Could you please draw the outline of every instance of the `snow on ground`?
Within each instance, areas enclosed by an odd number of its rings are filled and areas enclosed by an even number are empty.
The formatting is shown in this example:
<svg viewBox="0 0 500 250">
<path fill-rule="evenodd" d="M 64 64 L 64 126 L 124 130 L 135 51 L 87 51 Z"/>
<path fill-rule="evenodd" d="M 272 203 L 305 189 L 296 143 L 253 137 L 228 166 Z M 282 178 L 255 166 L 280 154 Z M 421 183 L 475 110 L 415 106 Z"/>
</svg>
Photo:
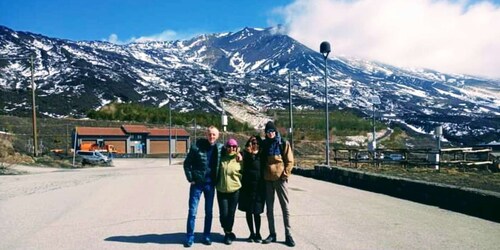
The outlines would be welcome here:
<svg viewBox="0 0 500 250">
<path fill-rule="evenodd" d="M 243 104 L 227 100 L 224 100 L 224 109 L 229 113 L 237 120 L 241 122 L 246 122 L 252 127 L 256 129 L 262 129 L 267 121 L 271 120 L 271 118 L 261 113 L 254 109 Z"/>
</svg>

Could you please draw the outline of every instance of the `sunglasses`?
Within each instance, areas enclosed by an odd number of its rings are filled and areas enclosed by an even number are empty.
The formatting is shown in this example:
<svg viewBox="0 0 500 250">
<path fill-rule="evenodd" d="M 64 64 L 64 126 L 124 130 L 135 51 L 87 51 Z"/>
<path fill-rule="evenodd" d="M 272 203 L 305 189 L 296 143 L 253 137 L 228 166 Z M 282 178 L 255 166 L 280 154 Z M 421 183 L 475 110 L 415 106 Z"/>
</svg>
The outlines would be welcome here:
<svg viewBox="0 0 500 250">
<path fill-rule="evenodd" d="M 272 129 L 270 129 L 265 132 L 268 133 L 276 132 L 276 130 Z"/>
<path fill-rule="evenodd" d="M 228 146 L 228 148 L 238 148 L 238 146 Z"/>
<path fill-rule="evenodd" d="M 252 141 L 251 144 L 254 145 L 258 145 L 258 142 L 256 141 Z"/>
</svg>

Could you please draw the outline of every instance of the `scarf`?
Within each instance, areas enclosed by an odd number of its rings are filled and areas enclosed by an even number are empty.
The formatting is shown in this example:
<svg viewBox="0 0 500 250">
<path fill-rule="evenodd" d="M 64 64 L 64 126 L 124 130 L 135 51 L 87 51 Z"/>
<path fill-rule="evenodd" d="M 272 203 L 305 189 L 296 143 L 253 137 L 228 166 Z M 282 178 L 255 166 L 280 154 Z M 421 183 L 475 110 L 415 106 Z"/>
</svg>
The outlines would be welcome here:
<svg viewBox="0 0 500 250">
<path fill-rule="evenodd" d="M 281 139 L 281 135 L 277 132 L 276 131 L 276 135 L 273 139 L 269 138 L 266 139 L 271 140 L 269 147 L 268 154 L 269 156 L 280 155 L 281 155 L 281 143 L 282 143 Z"/>
</svg>

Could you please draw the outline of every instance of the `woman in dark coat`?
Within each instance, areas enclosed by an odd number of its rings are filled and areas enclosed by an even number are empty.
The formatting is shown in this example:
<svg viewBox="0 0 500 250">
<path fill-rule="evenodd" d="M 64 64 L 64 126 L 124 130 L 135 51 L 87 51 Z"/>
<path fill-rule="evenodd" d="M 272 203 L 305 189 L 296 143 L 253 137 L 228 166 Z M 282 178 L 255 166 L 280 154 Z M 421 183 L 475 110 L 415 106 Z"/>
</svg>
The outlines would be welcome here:
<svg viewBox="0 0 500 250">
<path fill-rule="evenodd" d="M 261 242 L 262 238 L 260 234 L 261 218 L 260 214 L 263 213 L 265 201 L 265 184 L 261 170 L 259 152 L 259 146 L 261 142 L 260 136 L 251 136 L 245 145 L 245 149 L 243 153 L 242 185 L 240 190 L 239 205 L 239 210 L 246 212 L 246 220 L 251 234 L 247 240 L 249 242 Z M 255 223 L 255 232 L 254 229 L 254 221 Z"/>
</svg>

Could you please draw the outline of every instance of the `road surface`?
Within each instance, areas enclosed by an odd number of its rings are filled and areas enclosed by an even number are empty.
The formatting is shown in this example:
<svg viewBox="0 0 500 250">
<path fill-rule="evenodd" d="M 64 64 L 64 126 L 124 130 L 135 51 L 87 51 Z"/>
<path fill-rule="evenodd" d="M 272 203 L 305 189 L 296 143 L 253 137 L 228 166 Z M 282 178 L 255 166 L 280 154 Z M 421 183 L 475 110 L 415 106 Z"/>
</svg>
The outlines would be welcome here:
<svg viewBox="0 0 500 250">
<path fill-rule="evenodd" d="M 114 159 L 115 167 L 67 170 L 44 168 L 26 168 L 31 174 L 12 176 L 0 176 L 0 249 L 179 249 L 183 248 L 187 212 L 188 184 L 183 175 L 181 159 L 175 159 L 169 167 L 167 159 Z M 500 224 L 470 216 L 383 195 L 293 175 L 290 181 L 291 222 L 297 249 L 497 249 L 500 245 Z M 284 231 L 278 202 L 275 210 L 279 242 L 269 245 L 243 242 L 249 234 L 243 212 L 238 211 L 234 231 L 239 239 L 230 246 L 222 244 L 222 232 L 218 219 L 218 206 L 214 206 L 213 241 L 212 249 L 289 249 L 284 243 Z M 195 231 L 202 232 L 203 201 L 201 202 Z M 261 232 L 264 238 L 268 235 L 267 223 L 264 213 Z M 199 241 L 202 235 L 198 234 L 193 249 L 207 249 Z"/>
</svg>

